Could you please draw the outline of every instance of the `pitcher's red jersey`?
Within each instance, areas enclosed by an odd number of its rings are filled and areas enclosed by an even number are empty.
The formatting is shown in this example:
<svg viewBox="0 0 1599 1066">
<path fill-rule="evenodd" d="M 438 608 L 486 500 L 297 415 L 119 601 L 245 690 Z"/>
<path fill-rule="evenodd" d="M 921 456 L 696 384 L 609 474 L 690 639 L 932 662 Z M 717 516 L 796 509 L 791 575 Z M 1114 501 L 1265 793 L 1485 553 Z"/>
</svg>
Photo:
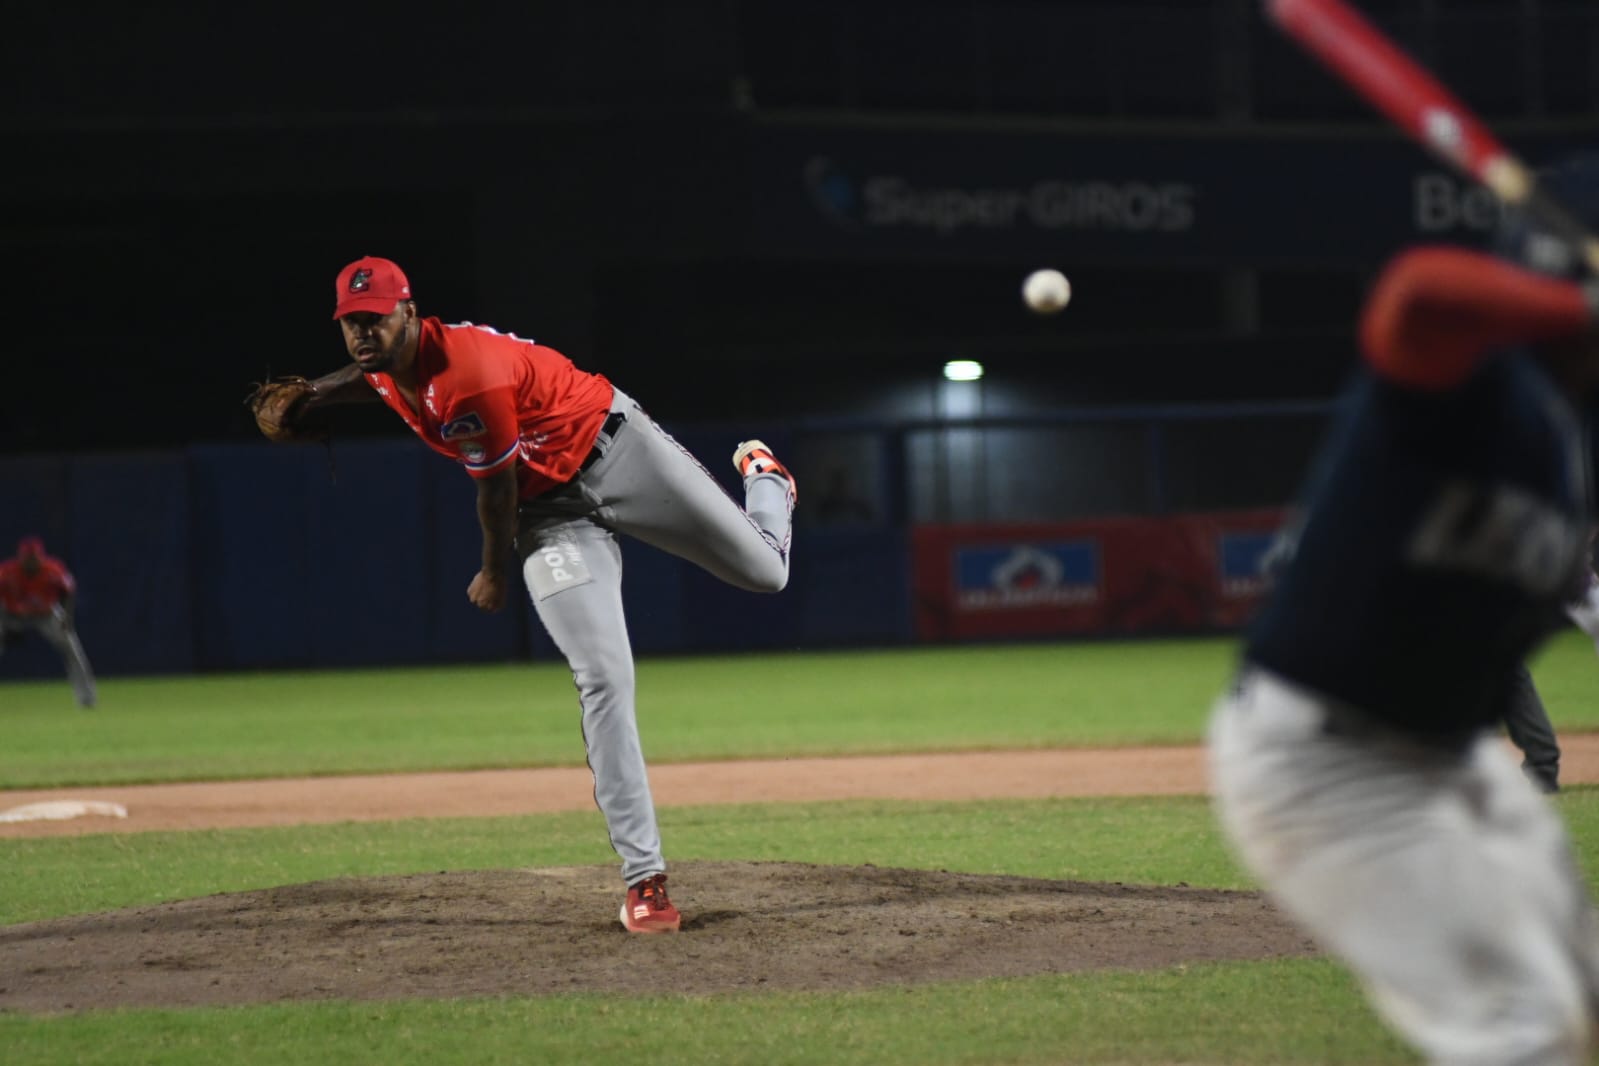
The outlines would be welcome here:
<svg viewBox="0 0 1599 1066">
<path fill-rule="evenodd" d="M 520 499 L 528 499 L 571 479 L 589 453 L 609 411 L 614 389 L 605 377 L 580 370 L 559 351 L 472 323 L 446 324 L 430 316 L 421 320 L 416 365 L 419 411 L 413 411 L 388 374 L 374 373 L 364 375 L 380 396 L 432 449 L 463 464 L 473 478 L 485 478 L 516 464 Z"/>
</svg>

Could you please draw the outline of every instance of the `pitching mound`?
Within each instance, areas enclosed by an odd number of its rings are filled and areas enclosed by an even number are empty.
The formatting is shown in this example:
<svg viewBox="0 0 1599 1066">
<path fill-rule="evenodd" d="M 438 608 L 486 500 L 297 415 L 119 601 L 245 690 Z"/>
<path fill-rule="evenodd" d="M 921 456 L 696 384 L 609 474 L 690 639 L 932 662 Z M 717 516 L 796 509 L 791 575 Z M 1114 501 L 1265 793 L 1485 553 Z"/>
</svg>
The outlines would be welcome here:
<svg viewBox="0 0 1599 1066">
<path fill-rule="evenodd" d="M 137 1006 L 217 1005 L 312 999 L 379 999 L 600 992 L 637 988 L 637 974 L 650 974 L 649 991 L 701 994 L 757 989 L 820 990 L 1109 968 L 1154 968 L 1189 962 L 1311 954 L 1315 948 L 1256 893 L 1067 882 L 865 867 L 832 867 L 782 863 L 681 863 L 670 871 L 673 899 L 685 913 L 684 931 L 676 936 L 632 937 L 616 921 L 622 893 L 613 867 L 468 872 L 327 881 L 0 928 L 0 1010 L 48 1011 Z"/>
</svg>

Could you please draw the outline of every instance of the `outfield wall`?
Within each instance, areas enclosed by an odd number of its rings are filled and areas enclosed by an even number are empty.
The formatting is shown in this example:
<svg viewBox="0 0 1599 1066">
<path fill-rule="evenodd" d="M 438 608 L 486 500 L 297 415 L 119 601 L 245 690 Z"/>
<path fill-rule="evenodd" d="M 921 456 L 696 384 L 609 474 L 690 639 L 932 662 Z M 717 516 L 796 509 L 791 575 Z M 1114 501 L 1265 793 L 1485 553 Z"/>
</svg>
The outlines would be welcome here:
<svg viewBox="0 0 1599 1066">
<path fill-rule="evenodd" d="M 319 446 L 198 446 L 179 452 L 0 460 L 0 549 L 7 551 L 24 534 L 38 534 L 72 568 L 80 584 L 79 629 L 95 667 L 103 674 L 488 660 L 557 655 L 529 607 L 490 617 L 472 608 L 464 595 L 480 555 L 472 481 L 410 440 L 341 442 L 331 454 Z M 887 526 L 810 530 L 796 555 L 791 586 L 782 596 L 758 596 L 730 588 L 674 557 L 624 539 L 625 593 L 634 647 L 641 652 L 903 643 L 911 638 L 905 532 Z M 23 643 L 0 658 L 0 678 L 50 676 L 61 670 L 50 648 Z"/>
<path fill-rule="evenodd" d="M 557 654 L 529 607 L 490 617 L 470 607 L 464 591 L 476 568 L 479 544 L 471 479 L 409 439 L 385 438 L 318 446 L 213 445 L 168 452 L 0 460 L 0 547 L 26 534 L 39 534 L 80 579 L 79 632 L 99 673 L 122 674 L 554 658 Z M 1251 584 L 1256 560 L 1278 518 L 1274 510 L 1041 521 L 949 522 L 916 500 L 929 491 L 901 466 L 919 429 L 888 432 L 881 466 L 858 497 L 841 497 L 825 476 L 803 482 L 790 587 L 777 597 L 743 593 L 666 554 L 624 539 L 625 597 L 634 649 L 643 654 L 897 644 L 930 640 L 1226 630 L 1246 616 L 1258 590 Z M 23 644 L 0 658 L 0 678 L 54 675 L 61 669 L 48 648 Z M 725 450 L 723 429 L 678 434 L 691 451 L 710 458 Z M 826 445 L 773 435 L 774 447 L 820 464 Z M 732 470 L 716 463 L 717 477 L 736 492 Z"/>
</svg>

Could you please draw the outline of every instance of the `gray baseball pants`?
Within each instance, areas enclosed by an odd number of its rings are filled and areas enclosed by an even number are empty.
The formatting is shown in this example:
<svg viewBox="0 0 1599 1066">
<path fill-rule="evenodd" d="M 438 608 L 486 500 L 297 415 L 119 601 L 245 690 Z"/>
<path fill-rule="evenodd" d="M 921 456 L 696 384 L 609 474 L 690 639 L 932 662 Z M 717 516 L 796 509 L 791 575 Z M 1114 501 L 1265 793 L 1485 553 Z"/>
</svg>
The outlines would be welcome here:
<svg viewBox="0 0 1599 1066">
<path fill-rule="evenodd" d="M 30 631 L 38 633 L 57 650 L 64 662 L 79 707 L 92 708 L 97 700 L 97 689 L 94 674 L 72 622 L 65 611 L 58 605 L 50 614 L 41 616 L 17 616 L 0 610 L 0 652 L 3 652 L 6 638 L 11 635 Z"/>
<path fill-rule="evenodd" d="M 636 720 L 634 665 L 621 597 L 622 563 L 618 534 L 625 534 L 691 562 L 730 584 L 755 592 L 779 592 L 788 582 L 791 509 L 786 480 L 774 474 L 759 475 L 745 482 L 746 505 L 740 507 L 705 468 L 645 414 L 635 402 L 618 389 L 611 408 L 626 419 L 610 438 L 602 433 L 596 447 L 603 455 L 572 481 L 521 505 L 517 542 L 524 578 L 538 615 L 570 666 L 579 696 L 586 753 L 595 782 L 595 794 L 627 885 L 666 868 Z"/>
<path fill-rule="evenodd" d="M 1213 790 L 1223 827 L 1237 851 L 1282 907 L 1360 977 L 1378 1012 L 1431 1062 L 1451 1066 L 1575 1066 L 1586 1062 L 1589 1037 L 1599 1004 L 1599 929 L 1560 818 L 1491 732 L 1480 734 L 1463 752 L 1430 745 L 1372 722 L 1348 728 L 1348 711 L 1264 671 L 1251 670 L 1212 714 L 1209 737 Z"/>
</svg>

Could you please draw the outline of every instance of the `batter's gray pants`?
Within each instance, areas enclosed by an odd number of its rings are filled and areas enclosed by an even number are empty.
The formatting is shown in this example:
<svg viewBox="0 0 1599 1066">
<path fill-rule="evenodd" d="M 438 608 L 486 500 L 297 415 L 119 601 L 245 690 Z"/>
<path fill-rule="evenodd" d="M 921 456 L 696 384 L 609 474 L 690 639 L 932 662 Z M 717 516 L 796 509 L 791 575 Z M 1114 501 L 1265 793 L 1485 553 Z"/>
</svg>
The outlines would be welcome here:
<svg viewBox="0 0 1599 1066">
<path fill-rule="evenodd" d="M 79 707 L 90 708 L 96 704 L 97 692 L 95 678 L 74 626 L 64 610 L 58 606 L 51 614 L 42 616 L 17 616 L 0 610 L 0 652 L 3 652 L 7 638 L 15 634 L 37 632 L 56 649 L 64 661 Z"/>
<path fill-rule="evenodd" d="M 584 740 L 596 796 L 627 884 L 666 869 L 636 721 L 634 667 L 621 596 L 622 563 L 617 534 L 625 534 L 687 560 L 731 584 L 755 592 L 779 592 L 788 579 L 791 505 L 785 479 L 773 474 L 758 475 L 745 483 L 746 504 L 740 507 L 705 468 L 648 417 L 635 402 L 618 390 L 611 407 L 627 419 L 612 437 L 597 442 L 603 456 L 571 482 L 521 505 L 517 545 L 527 586 L 539 616 L 571 668 L 580 699 Z"/>
<path fill-rule="evenodd" d="M 1250 669 L 1212 714 L 1209 736 L 1213 792 L 1227 837 L 1280 905 L 1360 977 L 1379 1012 L 1432 1063 L 1450 1066 L 1575 1066 L 1588 1062 L 1587 1048 L 1599 1001 L 1599 927 L 1558 813 L 1519 770 L 1499 739 L 1485 731 L 1461 751 L 1402 734 L 1264 671 Z"/>
</svg>

